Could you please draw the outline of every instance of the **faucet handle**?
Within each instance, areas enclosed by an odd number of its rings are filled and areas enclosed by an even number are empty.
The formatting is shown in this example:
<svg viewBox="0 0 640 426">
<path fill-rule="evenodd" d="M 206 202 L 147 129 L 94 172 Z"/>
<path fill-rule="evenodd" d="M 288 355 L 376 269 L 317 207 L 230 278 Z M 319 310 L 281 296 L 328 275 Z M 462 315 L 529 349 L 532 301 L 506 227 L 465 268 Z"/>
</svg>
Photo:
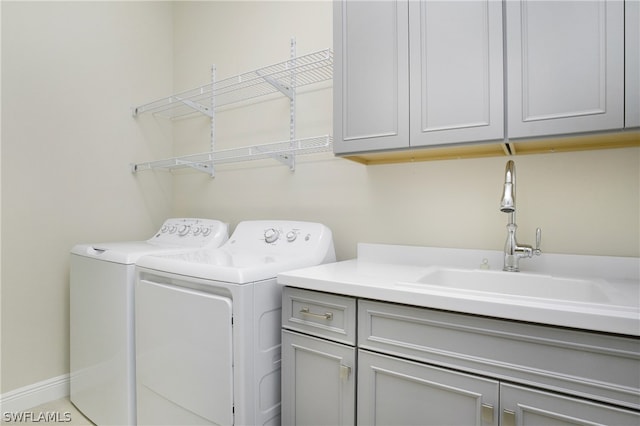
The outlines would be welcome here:
<svg viewBox="0 0 640 426">
<path fill-rule="evenodd" d="M 533 249 L 533 254 L 538 255 L 538 256 L 542 254 L 542 252 L 540 248 L 541 242 L 541 228 L 537 228 L 536 231 L 536 243 L 534 251 Z"/>
</svg>

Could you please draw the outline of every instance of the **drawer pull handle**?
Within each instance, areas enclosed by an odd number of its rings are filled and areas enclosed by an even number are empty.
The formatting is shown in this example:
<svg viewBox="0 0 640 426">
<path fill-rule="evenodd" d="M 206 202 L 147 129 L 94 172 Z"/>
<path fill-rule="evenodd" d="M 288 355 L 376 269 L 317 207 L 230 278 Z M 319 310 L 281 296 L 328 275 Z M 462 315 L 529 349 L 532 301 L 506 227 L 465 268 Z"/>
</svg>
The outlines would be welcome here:
<svg viewBox="0 0 640 426">
<path fill-rule="evenodd" d="M 482 423 L 487 425 L 495 423 L 494 422 L 494 408 L 492 405 L 488 404 L 481 404 L 481 411 Z"/>
<path fill-rule="evenodd" d="M 348 380 L 349 376 L 351 372 L 351 367 L 343 365 L 340 365 L 340 379 L 343 380 Z"/>
<path fill-rule="evenodd" d="M 333 319 L 333 313 L 329 312 L 322 314 L 311 313 L 308 307 L 303 307 L 300 311 L 301 314 L 309 316 L 316 318 L 327 320 L 329 320 L 329 321 Z"/>
<path fill-rule="evenodd" d="M 515 426 L 516 424 L 516 415 L 515 411 L 505 409 L 504 408 L 503 413 L 502 425 L 507 426 Z"/>
</svg>

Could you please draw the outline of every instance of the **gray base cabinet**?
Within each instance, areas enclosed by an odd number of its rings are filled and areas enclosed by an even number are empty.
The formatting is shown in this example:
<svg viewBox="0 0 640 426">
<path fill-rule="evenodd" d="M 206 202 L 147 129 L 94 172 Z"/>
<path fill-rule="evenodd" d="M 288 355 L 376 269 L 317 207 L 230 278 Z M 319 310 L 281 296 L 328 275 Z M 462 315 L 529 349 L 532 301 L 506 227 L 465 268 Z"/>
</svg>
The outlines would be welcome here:
<svg viewBox="0 0 640 426">
<path fill-rule="evenodd" d="M 284 424 L 379 425 L 491 425 L 495 426 L 536 425 L 640 425 L 640 338 L 547 326 L 369 300 L 285 287 L 283 298 L 282 412 Z"/>
<path fill-rule="evenodd" d="M 455 425 L 509 426 L 572 425 L 637 425 L 640 419 L 637 413 L 586 400 L 514 385 L 395 357 L 359 350 L 358 361 L 357 425 L 403 425 L 426 426 Z"/>
<path fill-rule="evenodd" d="M 282 417 L 282 425 L 353 425 L 355 412 L 355 376 L 352 369 L 355 364 L 355 349 L 349 346 L 324 340 L 285 330 L 282 336 L 282 363 L 287 367 L 282 370 L 282 397 L 287 403 L 283 404 Z"/>
<path fill-rule="evenodd" d="M 283 322 L 282 339 L 282 425 L 307 425 L 345 426 L 355 424 L 356 372 L 356 299 L 347 297 L 286 287 L 283 294 L 282 318 Z"/>
<path fill-rule="evenodd" d="M 358 358 L 358 382 L 357 417 L 359 425 L 413 425 L 417 426 L 436 425 L 497 425 L 497 411 L 499 394 L 499 382 L 397 358 L 360 350 Z"/>
<path fill-rule="evenodd" d="M 574 398 L 524 387 L 502 383 L 500 387 L 501 425 L 506 426 L 521 425 L 525 426 L 556 425 L 619 425 L 619 426 L 640 424 L 640 416 L 635 413 L 582 399 Z"/>
</svg>

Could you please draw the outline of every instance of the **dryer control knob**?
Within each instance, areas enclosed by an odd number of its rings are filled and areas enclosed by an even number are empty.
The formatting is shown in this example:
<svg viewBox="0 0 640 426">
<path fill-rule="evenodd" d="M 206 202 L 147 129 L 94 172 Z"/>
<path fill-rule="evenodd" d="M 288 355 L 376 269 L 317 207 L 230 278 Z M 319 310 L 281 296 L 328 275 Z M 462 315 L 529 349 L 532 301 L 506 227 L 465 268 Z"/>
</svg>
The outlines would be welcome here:
<svg viewBox="0 0 640 426">
<path fill-rule="evenodd" d="M 188 225 L 181 225 L 179 228 L 178 232 L 179 236 L 184 236 L 188 234 L 190 230 L 190 226 Z"/>
<path fill-rule="evenodd" d="M 206 237 L 212 232 L 212 229 L 210 228 L 202 228 L 202 235 Z"/>
<path fill-rule="evenodd" d="M 267 229 L 264 233 L 264 238 L 266 243 L 273 243 L 278 240 L 279 236 L 279 232 L 275 229 L 273 228 L 269 228 L 271 229 Z"/>
<path fill-rule="evenodd" d="M 193 229 L 193 235 L 195 236 L 199 235 L 202 231 L 202 228 L 198 226 Z"/>
<path fill-rule="evenodd" d="M 296 240 L 297 236 L 297 233 L 294 231 L 290 231 L 286 234 L 286 238 L 288 242 L 292 242 Z"/>
</svg>

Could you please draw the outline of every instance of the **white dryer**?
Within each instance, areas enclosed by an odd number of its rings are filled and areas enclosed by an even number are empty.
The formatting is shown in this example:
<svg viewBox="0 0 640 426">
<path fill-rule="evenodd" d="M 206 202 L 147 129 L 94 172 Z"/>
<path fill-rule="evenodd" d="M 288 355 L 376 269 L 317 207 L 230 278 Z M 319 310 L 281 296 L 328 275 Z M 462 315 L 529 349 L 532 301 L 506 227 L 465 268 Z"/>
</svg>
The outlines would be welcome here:
<svg viewBox="0 0 640 426">
<path fill-rule="evenodd" d="M 247 221 L 239 223 L 230 239 L 218 249 L 165 256 L 146 256 L 139 259 L 135 293 L 137 401 L 138 425 L 177 424 L 280 425 L 280 394 L 281 286 L 277 282 L 277 273 L 334 261 L 335 255 L 331 230 L 319 223 L 284 221 Z"/>
<path fill-rule="evenodd" d="M 218 247 L 228 239 L 228 225 L 216 220 L 184 218 L 168 219 L 154 236 L 146 241 L 79 244 L 72 248 L 70 264 L 70 398 L 73 404 L 94 423 L 101 425 L 135 425 L 135 384 L 134 305 L 135 261 L 142 255 L 178 253 L 196 250 L 203 247 Z"/>
</svg>

